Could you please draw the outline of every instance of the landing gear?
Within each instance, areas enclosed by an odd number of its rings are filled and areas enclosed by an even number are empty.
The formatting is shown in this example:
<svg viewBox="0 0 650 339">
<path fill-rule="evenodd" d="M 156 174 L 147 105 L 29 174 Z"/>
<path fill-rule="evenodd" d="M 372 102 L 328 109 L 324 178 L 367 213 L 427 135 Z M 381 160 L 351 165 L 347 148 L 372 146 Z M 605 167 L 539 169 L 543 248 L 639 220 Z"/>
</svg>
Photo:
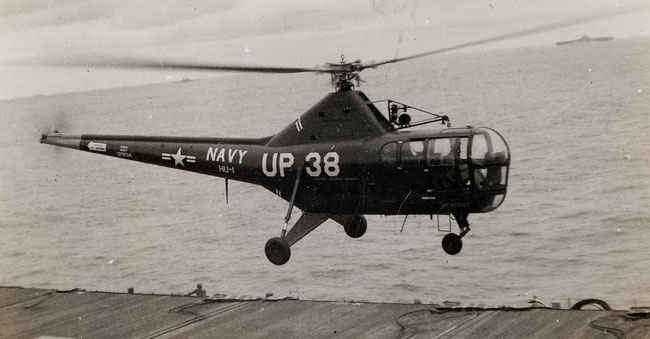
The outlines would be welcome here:
<svg viewBox="0 0 650 339">
<path fill-rule="evenodd" d="M 281 232 L 280 237 L 275 237 L 268 240 L 265 247 L 265 252 L 267 259 L 276 265 L 283 265 L 288 261 L 291 255 L 291 247 L 297 242 L 327 220 L 331 216 L 323 213 L 314 213 L 304 212 L 296 223 L 287 232 L 288 223 L 290 220 L 303 168 L 301 167 L 298 171 L 293 188 L 287 212 Z"/>
<path fill-rule="evenodd" d="M 282 265 L 286 263 L 290 258 L 291 254 L 290 246 L 286 239 L 278 237 L 275 237 L 268 240 L 265 247 L 265 252 L 267 259 L 276 265 Z"/>
<path fill-rule="evenodd" d="M 349 222 L 345 223 L 344 228 L 347 235 L 352 238 L 358 238 L 364 235 L 367 229 L 367 222 L 364 216 L 357 215 Z"/>
<path fill-rule="evenodd" d="M 454 213 L 454 217 L 459 225 L 460 230 L 459 234 L 450 233 L 444 236 L 442 240 L 442 247 L 445 252 L 450 255 L 455 255 L 459 253 L 462 249 L 462 238 L 470 231 L 469 224 L 467 218 L 469 213 L 464 212 L 460 213 Z"/>
</svg>

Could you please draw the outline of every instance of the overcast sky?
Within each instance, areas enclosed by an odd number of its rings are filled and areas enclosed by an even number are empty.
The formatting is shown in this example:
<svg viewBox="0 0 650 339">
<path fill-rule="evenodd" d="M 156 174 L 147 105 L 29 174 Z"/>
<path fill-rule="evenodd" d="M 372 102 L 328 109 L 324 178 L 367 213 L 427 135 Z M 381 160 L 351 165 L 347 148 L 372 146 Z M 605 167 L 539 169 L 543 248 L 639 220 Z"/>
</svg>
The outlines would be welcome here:
<svg viewBox="0 0 650 339">
<path fill-rule="evenodd" d="M 36 57 L 61 57 L 92 53 L 127 56 L 157 56 L 201 60 L 262 64 L 312 66 L 328 61 L 337 61 L 342 53 L 352 59 L 379 59 L 418 52 L 573 18 L 604 13 L 616 13 L 631 7 L 642 8 L 630 13 L 520 39 L 505 45 L 545 44 L 560 39 L 576 38 L 583 34 L 623 37 L 650 34 L 650 14 L 648 1 L 625 0 L 616 1 L 578 0 L 568 1 L 466 0 L 449 1 L 411 0 L 396 1 L 380 0 L 331 0 L 325 1 L 285 0 L 268 1 L 260 0 L 133 0 L 129 1 L 93 0 L 1 0 L 0 8 L 0 71 L 5 74 L 0 81 L 0 99 L 13 97 L 172 80 L 177 80 L 178 76 L 153 72 L 137 72 L 129 73 L 104 70 L 85 71 L 29 66 L 11 66 L 10 61 Z"/>
</svg>

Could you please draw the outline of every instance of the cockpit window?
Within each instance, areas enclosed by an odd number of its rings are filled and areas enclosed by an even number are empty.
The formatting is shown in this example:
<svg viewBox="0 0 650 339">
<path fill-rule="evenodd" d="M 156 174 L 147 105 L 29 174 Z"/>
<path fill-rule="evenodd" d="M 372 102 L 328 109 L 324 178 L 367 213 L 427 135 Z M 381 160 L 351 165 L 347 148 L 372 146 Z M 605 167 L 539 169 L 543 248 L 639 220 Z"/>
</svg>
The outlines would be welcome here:
<svg viewBox="0 0 650 339">
<path fill-rule="evenodd" d="M 483 191 L 490 191 L 505 190 L 507 183 L 509 160 L 509 151 L 504 139 L 495 131 L 487 128 L 476 128 L 472 139 L 471 154 L 473 173 L 473 181 L 476 188 Z M 503 199 L 503 197 L 495 203 L 489 206 L 490 210 L 497 207 Z"/>
<path fill-rule="evenodd" d="M 467 151 L 468 141 L 466 137 L 456 137 L 454 138 L 440 138 L 428 140 L 427 157 L 428 164 L 431 166 L 454 166 L 458 160 L 467 160 Z"/>
<path fill-rule="evenodd" d="M 394 164 L 397 160 L 397 144 L 396 142 L 392 142 L 383 146 L 380 153 L 381 160 L 386 164 Z"/>
<path fill-rule="evenodd" d="M 472 159 L 475 160 L 483 161 L 489 152 L 488 140 L 484 134 L 477 134 L 473 136 L 472 147 Z"/>
<path fill-rule="evenodd" d="M 410 141 L 402 143 L 401 152 L 401 161 L 403 165 L 418 165 L 424 161 L 424 142 L 420 140 L 416 141 Z"/>
</svg>

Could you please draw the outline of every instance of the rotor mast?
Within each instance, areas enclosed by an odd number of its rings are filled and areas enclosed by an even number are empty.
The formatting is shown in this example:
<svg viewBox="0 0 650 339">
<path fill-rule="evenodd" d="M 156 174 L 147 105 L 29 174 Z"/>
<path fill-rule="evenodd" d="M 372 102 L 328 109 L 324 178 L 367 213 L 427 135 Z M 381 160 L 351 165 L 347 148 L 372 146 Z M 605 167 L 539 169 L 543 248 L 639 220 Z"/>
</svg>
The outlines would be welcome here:
<svg viewBox="0 0 650 339">
<path fill-rule="evenodd" d="M 331 77 L 332 84 L 336 91 L 339 92 L 348 91 L 354 89 L 354 85 L 352 81 L 357 79 L 357 86 L 359 83 L 358 73 L 346 72 L 332 72 Z"/>
<path fill-rule="evenodd" d="M 359 72 L 365 68 L 360 59 L 350 62 L 346 62 L 344 55 L 341 55 L 341 59 L 340 63 L 327 63 L 327 72 L 330 72 L 332 85 L 337 92 L 349 91 L 355 88 L 353 81 L 356 81 L 356 85 L 359 86 L 359 84 L 362 80 L 359 75 Z"/>
</svg>

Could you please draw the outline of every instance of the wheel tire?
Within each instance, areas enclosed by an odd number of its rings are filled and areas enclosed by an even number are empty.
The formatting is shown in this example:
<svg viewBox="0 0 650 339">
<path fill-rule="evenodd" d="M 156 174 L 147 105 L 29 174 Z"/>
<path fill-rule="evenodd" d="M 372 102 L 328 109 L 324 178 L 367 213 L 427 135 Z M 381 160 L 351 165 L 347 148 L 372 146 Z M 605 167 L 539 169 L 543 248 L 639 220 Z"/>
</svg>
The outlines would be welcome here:
<svg viewBox="0 0 650 339">
<path fill-rule="evenodd" d="M 364 216 L 356 216 L 353 221 L 345 225 L 344 229 L 347 235 L 352 238 L 359 238 L 364 235 L 367 229 L 367 222 Z"/>
<path fill-rule="evenodd" d="M 456 255 L 461 251 L 462 247 L 462 238 L 458 235 L 453 233 L 449 233 L 443 237 L 442 241 L 442 245 L 443 249 L 447 254 L 452 255 Z"/>
<path fill-rule="evenodd" d="M 287 241 L 279 237 L 275 237 L 268 240 L 265 247 L 265 252 L 267 259 L 271 262 L 276 265 L 282 265 L 286 263 L 289 259 L 291 255 L 290 247 Z"/>
<path fill-rule="evenodd" d="M 604 301 L 599 299 L 595 299 L 591 298 L 593 299 L 588 299 L 582 300 L 573 305 L 571 309 L 574 310 L 581 310 L 584 306 L 591 305 L 597 306 L 602 310 L 611 310 L 611 307 Z"/>
</svg>

